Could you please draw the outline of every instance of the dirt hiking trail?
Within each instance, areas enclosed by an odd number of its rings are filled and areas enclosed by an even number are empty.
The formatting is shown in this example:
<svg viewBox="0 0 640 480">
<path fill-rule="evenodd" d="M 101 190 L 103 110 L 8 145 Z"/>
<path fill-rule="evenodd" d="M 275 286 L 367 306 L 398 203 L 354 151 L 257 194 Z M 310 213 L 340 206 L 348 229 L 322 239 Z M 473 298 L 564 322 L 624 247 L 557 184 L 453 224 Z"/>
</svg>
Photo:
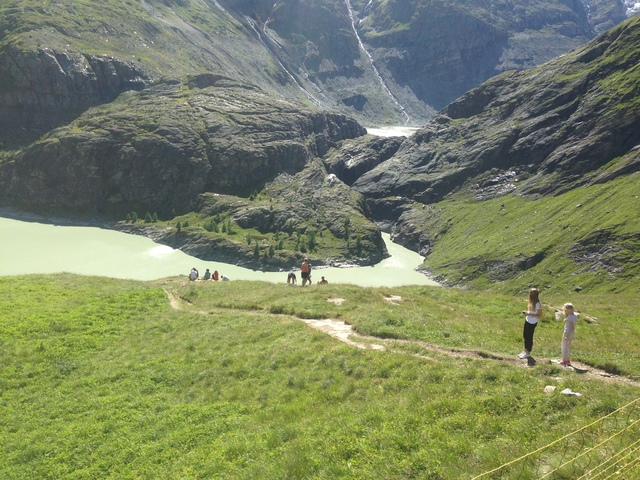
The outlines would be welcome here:
<svg viewBox="0 0 640 480">
<path fill-rule="evenodd" d="M 427 351 L 449 357 L 499 361 L 521 367 L 532 367 L 538 364 L 559 364 L 559 360 L 540 358 L 519 359 L 514 355 L 513 357 L 474 349 L 456 349 L 437 345 L 417 340 L 383 338 L 368 336 L 358 333 L 355 327 L 340 320 L 328 319 L 304 319 L 292 316 L 310 327 L 326 334 L 346 344 L 357 348 L 387 351 L 424 358 L 434 361 L 434 358 L 403 350 L 399 347 L 410 345 L 418 346 Z M 629 378 L 612 374 L 579 362 L 572 362 L 572 365 L 564 368 L 589 377 L 605 381 L 640 387 L 640 383 Z M 210 312 L 195 310 L 193 304 L 165 289 L 171 307 L 176 310 L 183 310 L 203 315 L 209 315 Z M 384 299 L 392 304 L 402 301 L 401 297 L 392 296 Z M 340 298 L 331 298 L 327 300 L 339 305 L 346 300 Z M 268 315 L 263 312 L 249 312 L 258 315 Z"/>
</svg>

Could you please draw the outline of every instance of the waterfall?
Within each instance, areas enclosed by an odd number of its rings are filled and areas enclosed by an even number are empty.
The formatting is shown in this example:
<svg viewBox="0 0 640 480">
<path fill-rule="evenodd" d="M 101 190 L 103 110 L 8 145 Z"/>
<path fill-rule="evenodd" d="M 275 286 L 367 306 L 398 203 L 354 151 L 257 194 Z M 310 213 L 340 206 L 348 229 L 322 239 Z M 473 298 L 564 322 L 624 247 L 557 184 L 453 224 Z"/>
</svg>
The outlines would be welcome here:
<svg viewBox="0 0 640 480">
<path fill-rule="evenodd" d="M 373 71 L 379 83 L 386 93 L 399 109 L 405 118 L 405 124 L 410 121 L 410 117 L 403 106 L 399 102 L 390 90 L 374 64 L 373 58 L 366 48 L 356 28 L 356 17 L 350 2 L 350 0 L 345 0 L 345 2 L 351 22 L 352 29 L 358 41 L 359 47 L 366 56 Z"/>
<path fill-rule="evenodd" d="M 267 43 L 260 32 L 256 27 L 255 23 L 250 17 L 246 16 L 244 18 L 256 34 L 258 38 L 265 48 L 272 54 L 273 58 L 277 61 L 279 65 L 283 70 L 291 79 L 295 84 L 306 96 L 315 106 L 319 107 L 321 106 L 321 102 L 302 86 L 296 78 L 285 66 L 280 60 L 273 50 Z M 266 37 L 270 39 L 272 38 L 269 35 L 265 33 Z M 273 41 L 275 42 L 277 46 L 277 42 Z"/>
<path fill-rule="evenodd" d="M 640 1 L 632 0 L 624 0 L 625 5 L 627 10 L 627 16 L 630 17 L 640 12 Z"/>
</svg>

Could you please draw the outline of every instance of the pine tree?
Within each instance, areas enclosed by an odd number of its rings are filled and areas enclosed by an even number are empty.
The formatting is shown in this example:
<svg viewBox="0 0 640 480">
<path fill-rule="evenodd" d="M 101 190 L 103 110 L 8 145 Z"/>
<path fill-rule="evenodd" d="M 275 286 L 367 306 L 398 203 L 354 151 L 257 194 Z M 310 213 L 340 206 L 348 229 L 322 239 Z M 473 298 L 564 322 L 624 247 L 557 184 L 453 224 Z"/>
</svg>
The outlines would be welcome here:
<svg viewBox="0 0 640 480">
<path fill-rule="evenodd" d="M 315 249 L 316 241 L 316 232 L 312 230 L 310 230 L 307 235 L 308 236 L 308 240 L 309 250 L 312 251 Z"/>
</svg>

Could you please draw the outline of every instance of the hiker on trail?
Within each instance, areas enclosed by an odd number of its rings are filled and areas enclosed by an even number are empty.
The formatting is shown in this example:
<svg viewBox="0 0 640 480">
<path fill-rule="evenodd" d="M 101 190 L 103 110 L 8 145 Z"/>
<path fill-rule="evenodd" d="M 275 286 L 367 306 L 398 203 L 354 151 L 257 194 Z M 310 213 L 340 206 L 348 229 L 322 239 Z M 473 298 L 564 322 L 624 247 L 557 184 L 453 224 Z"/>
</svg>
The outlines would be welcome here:
<svg viewBox="0 0 640 480">
<path fill-rule="evenodd" d="M 324 284 L 328 284 L 328 281 L 324 278 L 326 277 L 322 276 L 320 281 L 318 281 L 318 285 Z"/>
<path fill-rule="evenodd" d="M 533 345 L 533 340 L 534 332 L 538 322 L 542 316 L 542 307 L 539 298 L 539 290 L 536 288 L 530 288 L 528 310 L 522 312 L 525 316 L 524 328 L 523 330 L 524 348 L 523 352 L 518 355 L 519 358 L 524 359 L 531 358 L 531 352 Z"/>
<path fill-rule="evenodd" d="M 219 274 L 217 270 L 215 270 L 213 274 L 212 278 L 214 281 L 218 281 L 219 279 Z"/>
<path fill-rule="evenodd" d="M 287 279 L 287 284 L 297 285 L 297 279 L 296 275 L 292 269 L 288 274 Z"/>
<path fill-rule="evenodd" d="M 301 270 L 302 284 L 303 288 L 305 286 L 307 282 L 311 285 L 311 266 L 309 263 L 308 258 L 305 258 L 301 266 Z"/>
<path fill-rule="evenodd" d="M 190 272 L 189 277 L 190 281 L 194 281 L 198 279 L 199 275 L 198 270 L 194 267 L 193 267 Z"/>
<path fill-rule="evenodd" d="M 575 333 L 575 329 L 578 317 L 578 315 L 574 310 L 574 306 L 570 303 L 566 303 L 563 307 L 565 318 L 565 324 L 563 333 L 563 337 L 561 345 L 562 359 L 559 365 L 567 366 L 571 366 L 570 358 L 571 356 L 571 346 Z"/>
<path fill-rule="evenodd" d="M 203 280 L 209 280 L 211 278 L 211 274 L 209 269 L 206 269 L 204 276 L 203 275 Z"/>
</svg>

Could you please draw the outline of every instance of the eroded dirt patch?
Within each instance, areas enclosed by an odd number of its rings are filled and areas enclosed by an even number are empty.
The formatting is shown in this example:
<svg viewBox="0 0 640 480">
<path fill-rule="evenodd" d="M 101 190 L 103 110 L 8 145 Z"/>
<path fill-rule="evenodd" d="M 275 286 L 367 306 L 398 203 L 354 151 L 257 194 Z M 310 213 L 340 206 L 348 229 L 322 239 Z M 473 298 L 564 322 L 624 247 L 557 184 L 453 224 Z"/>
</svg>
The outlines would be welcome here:
<svg viewBox="0 0 640 480">
<path fill-rule="evenodd" d="M 330 319 L 298 319 L 307 325 L 332 337 L 346 344 L 362 349 L 385 350 L 427 358 L 426 356 L 393 348 L 394 345 L 413 345 L 418 346 L 428 351 L 445 355 L 449 357 L 491 360 L 499 361 L 515 365 L 532 367 L 539 363 L 546 364 L 558 364 L 556 360 L 542 358 L 522 360 L 514 356 L 507 356 L 479 350 L 467 349 L 454 349 L 416 340 L 396 339 L 384 339 L 363 335 L 354 330 L 352 326 L 343 321 Z M 604 371 L 579 362 L 573 362 L 572 366 L 566 368 L 579 374 L 583 374 L 597 379 L 625 384 L 640 387 L 640 383 L 629 378 L 611 374 Z M 208 315 L 208 312 L 190 310 L 194 306 L 189 302 L 164 289 L 172 308 L 176 310 L 188 310 L 198 314 Z M 346 300 L 339 298 L 330 298 L 329 301 L 339 305 Z M 399 301 L 400 297 L 391 296 L 384 299 L 392 303 Z"/>
<path fill-rule="evenodd" d="M 344 303 L 345 299 L 341 298 L 330 298 L 326 301 L 333 303 L 338 306 Z"/>
<path fill-rule="evenodd" d="M 329 335 L 347 344 L 363 349 L 386 350 L 383 345 L 359 342 L 354 339 L 365 339 L 354 331 L 351 326 L 341 321 L 329 319 L 320 320 L 314 319 L 302 319 L 302 321 L 311 327 Z"/>
</svg>

